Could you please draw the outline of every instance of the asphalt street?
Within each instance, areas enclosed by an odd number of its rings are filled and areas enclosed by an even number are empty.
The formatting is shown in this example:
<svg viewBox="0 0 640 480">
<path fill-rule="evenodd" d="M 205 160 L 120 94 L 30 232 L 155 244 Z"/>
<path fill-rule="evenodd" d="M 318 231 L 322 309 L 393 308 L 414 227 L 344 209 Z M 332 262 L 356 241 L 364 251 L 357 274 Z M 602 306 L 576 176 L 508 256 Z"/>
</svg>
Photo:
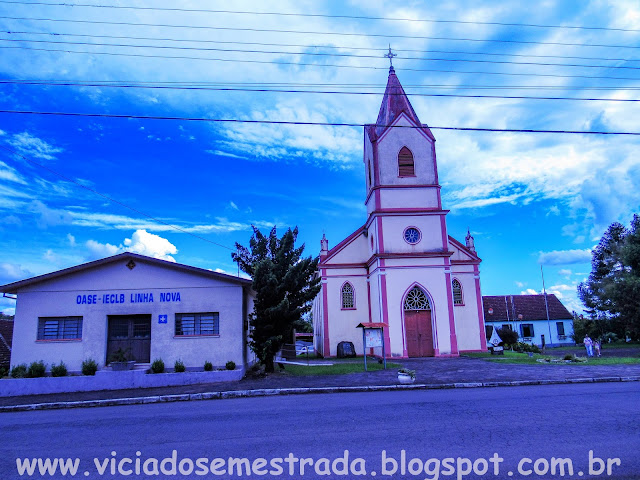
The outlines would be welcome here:
<svg viewBox="0 0 640 480">
<path fill-rule="evenodd" d="M 380 478 L 409 479 L 489 478 L 493 479 L 576 478 L 640 479 L 640 382 L 424 391 L 405 391 L 272 397 L 82 409 L 5 413 L 0 418 L 0 479 L 35 478 L 72 478 L 59 474 L 18 474 L 15 458 L 79 458 L 78 478 L 246 478 L 252 472 L 251 478 Z M 152 473 L 157 470 L 158 475 L 136 475 L 135 467 Z M 240 460 L 229 473 L 231 458 Z M 605 469 L 610 458 L 611 475 Z"/>
</svg>

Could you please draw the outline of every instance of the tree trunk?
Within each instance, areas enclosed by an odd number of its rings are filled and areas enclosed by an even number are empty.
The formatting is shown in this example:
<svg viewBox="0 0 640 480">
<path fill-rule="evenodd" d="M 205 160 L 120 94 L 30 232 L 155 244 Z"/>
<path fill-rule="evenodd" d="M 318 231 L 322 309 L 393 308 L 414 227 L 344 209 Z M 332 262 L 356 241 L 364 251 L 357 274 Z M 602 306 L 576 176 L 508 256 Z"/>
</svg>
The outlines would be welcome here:
<svg viewBox="0 0 640 480">
<path fill-rule="evenodd" d="M 275 371 L 274 366 L 273 355 L 268 355 L 264 362 L 265 368 L 265 373 L 272 373 Z"/>
</svg>

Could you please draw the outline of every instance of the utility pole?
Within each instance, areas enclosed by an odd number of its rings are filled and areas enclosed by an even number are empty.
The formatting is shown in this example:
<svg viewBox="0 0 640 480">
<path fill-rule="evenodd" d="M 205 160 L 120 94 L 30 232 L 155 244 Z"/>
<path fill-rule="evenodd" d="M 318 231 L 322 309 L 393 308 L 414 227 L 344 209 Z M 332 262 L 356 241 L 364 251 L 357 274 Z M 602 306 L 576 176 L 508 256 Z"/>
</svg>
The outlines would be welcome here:
<svg viewBox="0 0 640 480">
<path fill-rule="evenodd" d="M 551 330 L 550 325 L 549 310 L 547 297 L 544 279 L 543 269 L 542 264 L 540 265 L 541 269 L 541 273 L 543 286 L 543 290 L 545 302 L 546 313 L 548 326 L 549 336 L 549 342 L 552 343 L 551 338 Z"/>
</svg>

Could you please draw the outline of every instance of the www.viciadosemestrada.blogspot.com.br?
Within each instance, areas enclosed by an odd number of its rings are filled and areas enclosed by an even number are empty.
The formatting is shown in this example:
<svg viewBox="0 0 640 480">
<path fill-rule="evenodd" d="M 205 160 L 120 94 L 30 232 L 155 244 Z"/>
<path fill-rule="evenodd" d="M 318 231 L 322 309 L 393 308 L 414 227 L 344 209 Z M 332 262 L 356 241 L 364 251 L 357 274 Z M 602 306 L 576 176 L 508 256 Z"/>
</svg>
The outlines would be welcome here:
<svg viewBox="0 0 640 480">
<path fill-rule="evenodd" d="M 162 458 L 146 457 L 138 450 L 134 456 L 121 456 L 114 450 L 108 457 L 94 458 L 88 467 L 82 467 L 80 458 L 15 458 L 18 476 L 35 478 L 58 475 L 65 477 L 126 477 L 130 476 L 169 477 L 174 476 L 199 478 L 268 477 L 323 477 L 328 475 L 351 477 L 402 476 L 406 477 L 415 476 L 427 480 L 438 480 L 442 478 L 454 478 L 460 480 L 467 478 L 494 477 L 506 474 L 511 478 L 542 477 L 551 475 L 556 478 L 579 476 L 611 476 L 621 464 L 620 458 L 600 458 L 590 449 L 582 461 L 564 457 L 534 458 L 523 457 L 509 467 L 497 452 L 485 458 L 448 457 L 444 458 L 410 458 L 404 449 L 396 453 L 381 450 L 379 462 L 351 456 L 349 450 L 345 450 L 342 456 L 331 458 L 299 457 L 291 453 L 284 457 L 262 458 L 231 457 L 199 458 L 181 457 L 176 450 L 172 450 L 171 455 Z"/>
</svg>

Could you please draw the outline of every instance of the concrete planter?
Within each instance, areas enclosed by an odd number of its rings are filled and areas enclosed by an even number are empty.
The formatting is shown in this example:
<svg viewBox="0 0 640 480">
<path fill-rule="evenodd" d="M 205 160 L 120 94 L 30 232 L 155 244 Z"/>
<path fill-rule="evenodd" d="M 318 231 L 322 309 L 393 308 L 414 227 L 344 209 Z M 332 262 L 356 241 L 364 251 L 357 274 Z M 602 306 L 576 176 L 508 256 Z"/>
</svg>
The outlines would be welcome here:
<svg viewBox="0 0 640 480">
<path fill-rule="evenodd" d="M 164 386 L 193 385 L 220 382 L 237 381 L 243 378 L 245 371 L 244 366 L 232 371 L 226 370 L 222 371 L 149 374 L 144 370 L 117 371 L 99 370 L 95 376 L 77 376 L 10 379 L 0 379 L 0 397 L 88 391 L 162 387 Z"/>
<path fill-rule="evenodd" d="M 401 384 L 412 384 L 415 382 L 415 378 L 412 378 L 411 375 L 403 373 L 399 373 L 397 374 L 398 382 Z"/>
<path fill-rule="evenodd" d="M 111 362 L 110 364 L 112 371 L 125 371 L 132 370 L 135 365 L 136 361 L 127 361 L 123 362 Z"/>
</svg>

